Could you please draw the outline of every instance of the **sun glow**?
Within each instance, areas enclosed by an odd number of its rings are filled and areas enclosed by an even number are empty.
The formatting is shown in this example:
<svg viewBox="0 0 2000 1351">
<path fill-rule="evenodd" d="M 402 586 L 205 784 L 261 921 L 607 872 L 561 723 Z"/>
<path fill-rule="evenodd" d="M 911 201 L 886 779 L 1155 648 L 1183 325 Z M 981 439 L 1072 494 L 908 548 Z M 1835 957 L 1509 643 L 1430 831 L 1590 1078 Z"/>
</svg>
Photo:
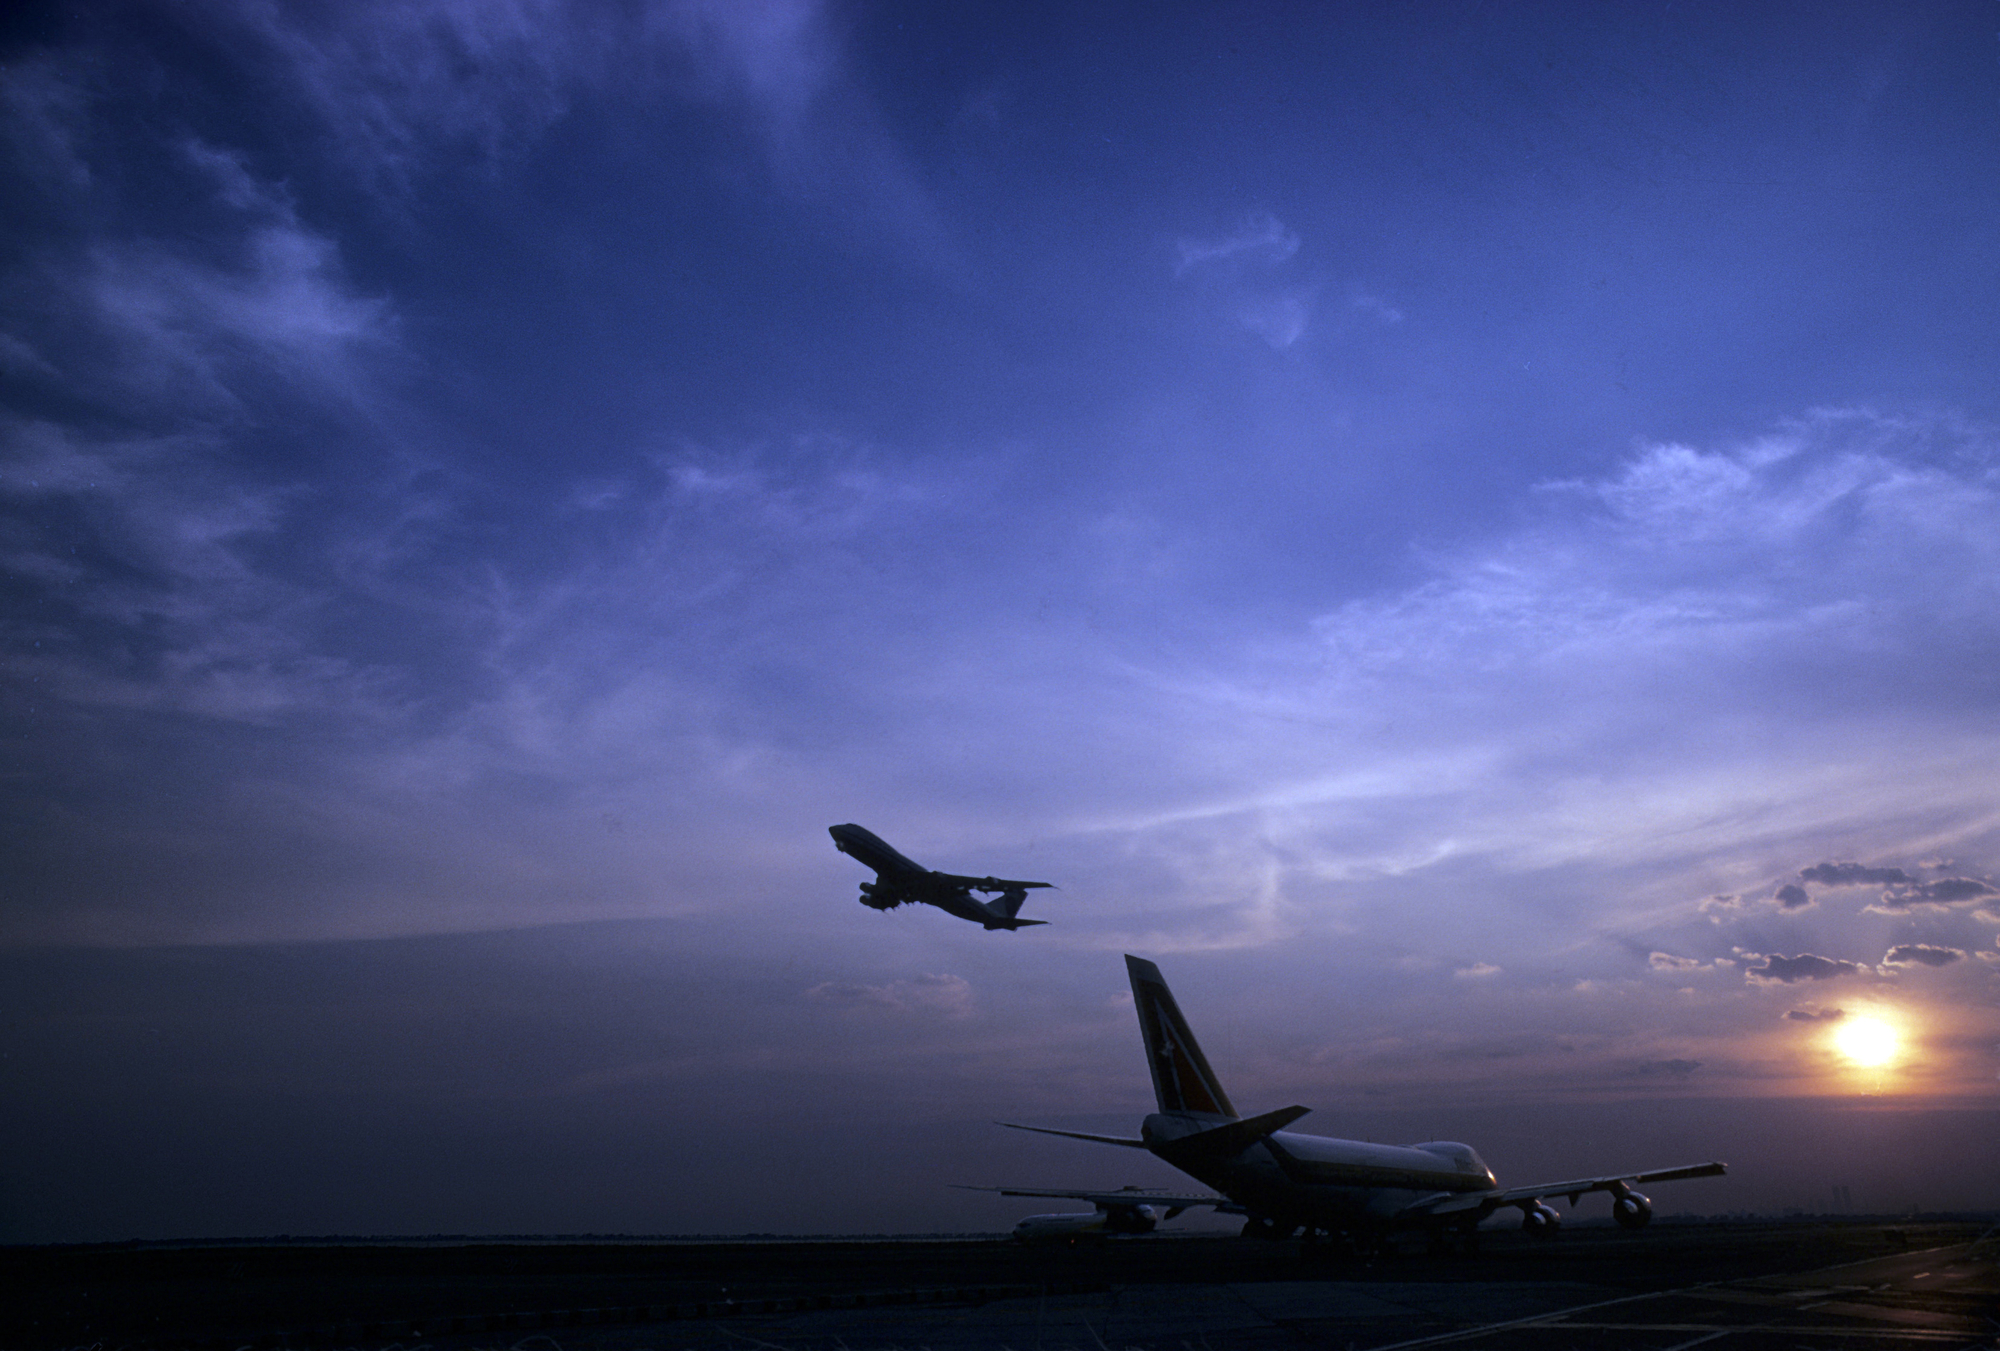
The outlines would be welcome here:
<svg viewBox="0 0 2000 1351">
<path fill-rule="evenodd" d="M 1834 1047 L 1852 1064 L 1865 1068 L 1881 1068 L 1892 1062 L 1900 1049 L 1901 1037 L 1896 1029 L 1882 1020 L 1868 1017 L 1857 1017 L 1843 1022 L 1833 1035 Z"/>
</svg>

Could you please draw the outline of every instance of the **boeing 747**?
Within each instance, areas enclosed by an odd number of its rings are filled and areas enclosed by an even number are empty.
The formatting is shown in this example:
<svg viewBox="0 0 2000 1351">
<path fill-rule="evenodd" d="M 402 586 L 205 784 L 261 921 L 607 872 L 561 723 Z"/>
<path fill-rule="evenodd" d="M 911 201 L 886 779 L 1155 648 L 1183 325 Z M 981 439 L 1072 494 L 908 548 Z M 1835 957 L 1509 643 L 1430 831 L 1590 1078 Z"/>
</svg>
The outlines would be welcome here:
<svg viewBox="0 0 2000 1351">
<path fill-rule="evenodd" d="M 1206 1205 L 1246 1214 L 1245 1235 L 1266 1238 L 1340 1239 L 1361 1250 L 1373 1249 L 1397 1231 L 1423 1231 L 1435 1250 L 1475 1251 L 1477 1225 L 1500 1209 L 1515 1206 L 1531 1236 L 1553 1238 L 1562 1220 L 1548 1198 L 1567 1196 L 1572 1209 L 1586 1192 L 1610 1192 L 1613 1218 L 1625 1229 L 1642 1229 L 1650 1220 L 1653 1206 L 1636 1185 L 1722 1175 L 1726 1165 L 1715 1162 L 1503 1189 L 1471 1146 L 1446 1140 L 1395 1146 L 1290 1132 L 1283 1129 L 1311 1110 L 1295 1105 L 1247 1118 L 1239 1117 L 1197 1043 L 1156 965 L 1129 955 L 1125 958 L 1159 1110 L 1143 1121 L 1139 1139 L 1002 1123 L 1020 1129 L 1145 1150 L 1220 1193 L 1211 1197 L 1128 1194 L 1124 1204 L 1147 1200 L 1175 1207 Z M 1008 1189 L 1006 1195 L 1076 1197 L 1102 1203 L 1107 1193 Z"/>
<path fill-rule="evenodd" d="M 904 856 L 864 827 L 849 823 L 828 828 L 836 847 L 876 873 L 876 882 L 860 884 L 860 903 L 883 912 L 903 904 L 919 902 L 933 905 L 957 917 L 980 924 L 987 930 L 1014 930 L 1047 922 L 1017 918 L 1028 889 L 1050 887 L 1052 883 L 956 875 L 928 870 Z M 991 901 L 974 898 L 973 892 L 997 894 Z"/>
</svg>

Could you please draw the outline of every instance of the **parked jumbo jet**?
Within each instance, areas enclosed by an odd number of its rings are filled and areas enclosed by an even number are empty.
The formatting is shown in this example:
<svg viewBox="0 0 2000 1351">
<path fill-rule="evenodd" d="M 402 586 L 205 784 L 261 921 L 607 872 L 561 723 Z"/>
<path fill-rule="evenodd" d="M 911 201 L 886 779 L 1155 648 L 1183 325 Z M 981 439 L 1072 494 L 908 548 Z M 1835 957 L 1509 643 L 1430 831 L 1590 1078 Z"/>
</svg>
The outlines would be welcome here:
<svg viewBox="0 0 2000 1351">
<path fill-rule="evenodd" d="M 1150 1233 L 1162 1219 L 1171 1220 L 1190 1207 L 1215 1205 L 1220 1213 L 1242 1213 L 1241 1209 L 1221 1196 L 1176 1194 L 1129 1185 L 1115 1191 L 1068 1190 L 1027 1191 L 994 1187 L 968 1187 L 963 1189 L 996 1192 L 1004 1196 L 1051 1197 L 1088 1201 L 1095 1206 L 1094 1211 L 1030 1215 L 1019 1222 L 1011 1233 L 1021 1241 L 1056 1240 L 1073 1244 L 1079 1240 Z"/>
<path fill-rule="evenodd" d="M 1394 1231 L 1421 1231 L 1439 1252 L 1456 1244 L 1468 1253 L 1475 1250 L 1477 1224 L 1503 1207 L 1519 1207 L 1528 1233 L 1547 1239 L 1559 1230 L 1561 1216 L 1545 1199 L 1567 1195 L 1572 1209 L 1587 1192 L 1610 1192 L 1613 1218 L 1624 1228 L 1638 1230 L 1651 1219 L 1651 1203 L 1634 1185 L 1722 1175 L 1726 1165 L 1717 1162 L 1503 1189 L 1474 1150 L 1463 1143 L 1436 1141 L 1401 1147 L 1295 1133 L 1283 1129 L 1311 1109 L 1296 1105 L 1249 1118 L 1239 1117 L 1208 1064 L 1155 964 L 1129 955 L 1125 958 L 1160 1111 L 1146 1118 L 1137 1139 L 1001 1123 L 1021 1129 L 1146 1150 L 1222 1194 L 1209 1197 L 1129 1192 L 1120 1199 L 1125 1206 L 1142 1200 L 1175 1208 L 1204 1204 L 1248 1215 L 1244 1235 L 1280 1239 L 1301 1233 L 1307 1241 L 1338 1237 L 1361 1249 L 1377 1247 Z M 1007 1190 L 1006 1194 L 1073 1197 L 1103 1204 L 1119 1193 Z"/>
<path fill-rule="evenodd" d="M 982 924 L 986 930 L 1013 930 L 1047 922 L 1016 918 L 1029 889 L 1050 887 L 1050 883 L 952 875 L 925 869 L 901 854 L 871 832 L 856 824 L 842 824 L 828 828 L 837 848 L 876 872 L 876 882 L 860 884 L 860 903 L 883 912 L 905 903 L 921 902 L 933 905 L 959 918 Z M 991 902 L 975 899 L 971 892 L 1000 893 Z"/>
</svg>

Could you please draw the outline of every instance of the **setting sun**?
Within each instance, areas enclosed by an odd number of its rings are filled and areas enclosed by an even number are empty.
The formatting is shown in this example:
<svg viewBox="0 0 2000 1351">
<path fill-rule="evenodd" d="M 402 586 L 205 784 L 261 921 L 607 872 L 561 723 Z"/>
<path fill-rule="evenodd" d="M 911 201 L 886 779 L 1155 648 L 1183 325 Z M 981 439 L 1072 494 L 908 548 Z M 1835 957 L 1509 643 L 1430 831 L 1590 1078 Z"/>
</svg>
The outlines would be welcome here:
<svg viewBox="0 0 2000 1351">
<path fill-rule="evenodd" d="M 1862 1017 L 1845 1022 L 1834 1035 L 1834 1043 L 1840 1053 L 1857 1066 L 1873 1068 L 1884 1066 L 1894 1059 L 1900 1046 L 1900 1037 L 1895 1028 L 1878 1019 Z"/>
</svg>

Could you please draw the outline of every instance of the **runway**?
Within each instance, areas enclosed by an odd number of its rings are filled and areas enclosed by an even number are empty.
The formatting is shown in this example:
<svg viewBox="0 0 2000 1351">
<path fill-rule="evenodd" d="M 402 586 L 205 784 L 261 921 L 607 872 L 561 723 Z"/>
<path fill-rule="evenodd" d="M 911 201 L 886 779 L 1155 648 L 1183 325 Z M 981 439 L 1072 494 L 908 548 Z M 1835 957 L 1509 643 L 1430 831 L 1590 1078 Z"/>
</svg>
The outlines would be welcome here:
<svg viewBox="0 0 2000 1351">
<path fill-rule="evenodd" d="M 1491 1233 L 1478 1259 L 1400 1256 L 1357 1265 L 1305 1258 L 1296 1246 L 1218 1237 L 1157 1236 L 1078 1249 L 1027 1248 L 995 1240 L 909 1242 L 284 1244 L 175 1248 L 113 1247 L 7 1250 L 19 1298 L 9 1300 L 6 1347 L 234 1351 L 238 1348 L 624 1351 L 760 1347 L 768 1351 L 1269 1351 L 1276 1348 L 1620 1348 L 1762 1351 L 1766 1348 L 2000 1347 L 2000 1229 L 1974 1223 L 1659 1223 L 1640 1234 L 1580 1227 L 1545 1245 L 1509 1231 Z"/>
</svg>

